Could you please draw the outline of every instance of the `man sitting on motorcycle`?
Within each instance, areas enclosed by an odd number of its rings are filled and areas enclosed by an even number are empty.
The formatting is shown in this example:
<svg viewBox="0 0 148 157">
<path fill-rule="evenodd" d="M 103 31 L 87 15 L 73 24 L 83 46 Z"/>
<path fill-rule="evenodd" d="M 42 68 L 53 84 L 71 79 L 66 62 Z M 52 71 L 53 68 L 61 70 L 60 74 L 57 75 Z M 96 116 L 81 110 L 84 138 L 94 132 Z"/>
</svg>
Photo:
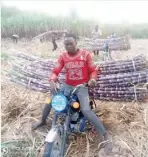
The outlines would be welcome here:
<svg viewBox="0 0 148 157">
<path fill-rule="evenodd" d="M 71 91 L 75 88 L 74 87 L 80 84 L 88 83 L 89 87 L 93 87 L 96 85 L 97 73 L 100 74 L 100 72 L 96 67 L 93 62 L 91 55 L 88 51 L 84 50 L 81 50 L 77 48 L 77 44 L 75 35 L 71 34 L 67 34 L 64 39 L 64 43 L 66 51 L 61 54 L 55 67 L 52 72 L 52 74 L 48 81 L 52 82 L 56 82 L 59 74 L 64 67 L 66 71 L 66 81 L 64 85 L 64 87 L 67 91 Z M 107 153 L 111 151 L 112 147 L 112 142 L 111 135 L 108 133 L 99 119 L 94 113 L 91 109 L 89 103 L 89 99 L 88 88 L 86 87 L 87 88 L 82 88 L 78 89 L 77 94 L 80 103 L 80 107 L 83 114 L 94 126 L 97 132 L 104 137 L 104 141 L 107 141 L 105 145 L 105 152 Z M 51 109 L 51 105 L 47 104 L 46 103 L 41 120 L 39 123 L 33 124 L 33 129 L 35 129 L 44 125 L 47 117 L 49 114 Z M 53 85 L 52 83 L 50 84 Z"/>
</svg>

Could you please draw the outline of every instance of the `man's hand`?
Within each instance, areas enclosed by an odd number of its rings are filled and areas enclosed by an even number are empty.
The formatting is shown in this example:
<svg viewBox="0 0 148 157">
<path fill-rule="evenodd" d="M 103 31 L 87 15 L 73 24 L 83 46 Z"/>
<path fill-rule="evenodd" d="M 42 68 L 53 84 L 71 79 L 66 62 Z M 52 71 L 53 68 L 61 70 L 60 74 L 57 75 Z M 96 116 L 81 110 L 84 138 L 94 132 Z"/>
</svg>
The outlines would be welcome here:
<svg viewBox="0 0 148 157">
<path fill-rule="evenodd" d="M 88 83 L 89 86 L 92 87 L 96 86 L 97 83 L 95 79 L 90 79 Z"/>
<path fill-rule="evenodd" d="M 57 86 L 55 81 L 53 80 L 51 80 L 50 83 L 50 90 L 53 96 L 54 95 L 57 93 Z"/>
<path fill-rule="evenodd" d="M 49 82 L 54 81 L 52 82 L 57 82 L 58 80 L 58 79 L 57 75 L 53 73 L 49 79 Z"/>
</svg>

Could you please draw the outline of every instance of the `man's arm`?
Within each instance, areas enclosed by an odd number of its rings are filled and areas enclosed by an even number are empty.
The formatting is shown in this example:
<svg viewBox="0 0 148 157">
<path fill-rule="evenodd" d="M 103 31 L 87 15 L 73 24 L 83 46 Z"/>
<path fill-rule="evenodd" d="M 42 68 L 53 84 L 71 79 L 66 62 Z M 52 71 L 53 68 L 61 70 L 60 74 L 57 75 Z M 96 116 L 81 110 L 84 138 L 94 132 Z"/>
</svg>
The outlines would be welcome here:
<svg viewBox="0 0 148 157">
<path fill-rule="evenodd" d="M 63 69 L 64 65 L 64 63 L 62 55 L 61 54 L 58 60 L 57 64 L 54 68 L 52 72 L 51 77 L 50 76 L 49 81 L 54 80 L 52 81 L 57 81 L 58 76 L 62 69 Z"/>
</svg>

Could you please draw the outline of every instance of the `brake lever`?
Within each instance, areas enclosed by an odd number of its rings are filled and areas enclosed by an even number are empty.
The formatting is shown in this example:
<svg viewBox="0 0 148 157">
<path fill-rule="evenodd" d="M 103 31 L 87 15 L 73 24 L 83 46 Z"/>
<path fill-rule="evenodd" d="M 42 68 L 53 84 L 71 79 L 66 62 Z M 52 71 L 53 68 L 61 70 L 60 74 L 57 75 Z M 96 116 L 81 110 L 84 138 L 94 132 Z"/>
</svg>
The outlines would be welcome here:
<svg viewBox="0 0 148 157">
<path fill-rule="evenodd" d="M 50 85 L 51 85 L 54 91 L 52 92 L 56 94 L 58 93 L 58 89 L 57 85 L 54 81 L 50 81 Z"/>
</svg>

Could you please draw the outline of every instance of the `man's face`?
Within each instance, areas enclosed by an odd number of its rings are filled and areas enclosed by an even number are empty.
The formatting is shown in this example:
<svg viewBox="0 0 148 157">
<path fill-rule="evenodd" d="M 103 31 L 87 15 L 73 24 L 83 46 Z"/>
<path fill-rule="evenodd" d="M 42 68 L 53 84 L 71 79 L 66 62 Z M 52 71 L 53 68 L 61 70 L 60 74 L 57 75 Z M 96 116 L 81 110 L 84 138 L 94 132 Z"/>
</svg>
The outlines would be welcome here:
<svg viewBox="0 0 148 157">
<path fill-rule="evenodd" d="M 64 44 L 66 50 L 71 53 L 76 53 L 76 46 L 77 44 L 74 38 L 72 37 L 65 37 Z"/>
</svg>

